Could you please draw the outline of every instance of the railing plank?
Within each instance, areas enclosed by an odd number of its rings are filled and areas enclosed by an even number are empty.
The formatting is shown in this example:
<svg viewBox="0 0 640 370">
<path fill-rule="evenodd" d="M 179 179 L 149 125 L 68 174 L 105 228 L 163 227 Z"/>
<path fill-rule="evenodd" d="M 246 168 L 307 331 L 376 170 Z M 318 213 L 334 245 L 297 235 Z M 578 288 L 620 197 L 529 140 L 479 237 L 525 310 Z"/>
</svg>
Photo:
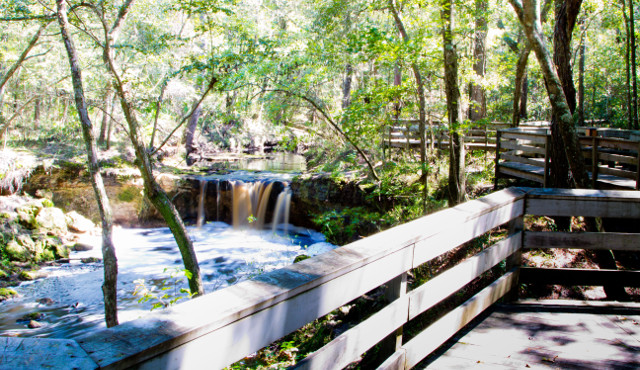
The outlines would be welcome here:
<svg viewBox="0 0 640 370">
<path fill-rule="evenodd" d="M 611 250 L 640 251 L 640 234 L 626 233 L 594 232 L 582 232 L 578 233 L 566 232 L 543 232 L 525 231 L 523 248 L 527 249 L 540 248 L 566 248 L 596 250 Z"/>
<path fill-rule="evenodd" d="M 514 155 L 511 155 L 507 153 L 503 153 L 502 155 L 501 153 L 501 159 L 503 159 L 508 162 L 516 162 L 535 166 L 543 168 L 545 163 L 544 158 L 531 158 Z"/>
<path fill-rule="evenodd" d="M 579 216 L 625 218 L 640 218 L 640 192 L 628 191 L 613 191 L 581 189 L 532 189 L 528 191 L 525 213 L 530 215 L 561 216 Z"/>
<path fill-rule="evenodd" d="M 537 147 L 525 145 L 516 144 L 516 143 L 509 141 L 504 141 L 501 143 L 501 147 L 507 149 L 516 150 L 520 150 L 526 153 L 532 153 L 536 154 L 545 155 L 545 150 L 546 149 Z"/>
<path fill-rule="evenodd" d="M 624 155 L 607 153 L 603 153 L 601 152 L 597 155 L 599 155 L 599 159 L 602 161 L 608 161 L 628 164 L 635 165 L 637 164 L 637 156 L 635 155 L 628 155 L 630 156 Z"/>
<path fill-rule="evenodd" d="M 380 365 L 376 370 L 405 370 L 406 354 L 406 350 L 402 349 L 397 351 Z"/>
<path fill-rule="evenodd" d="M 634 180 L 636 179 L 637 173 L 632 171 L 625 170 L 613 168 L 610 168 L 606 166 L 599 165 L 598 168 L 598 173 L 600 174 L 611 175 L 618 177 Z"/>
<path fill-rule="evenodd" d="M 454 310 L 444 316 L 417 335 L 403 346 L 407 351 L 406 360 L 406 365 L 408 369 L 418 364 L 421 360 L 440 346 L 477 316 L 510 291 L 517 280 L 517 271 L 511 271 L 506 274 Z"/>
<path fill-rule="evenodd" d="M 344 247 L 328 253 L 258 277 L 257 280 L 247 281 L 176 306 L 161 313 L 150 315 L 141 321 L 137 320 L 78 339 L 79 343 L 101 367 L 111 364 L 119 366 L 131 366 L 155 356 L 161 356 L 152 363 L 168 364 L 188 360 L 195 366 L 200 355 L 207 352 L 206 347 L 215 343 L 220 350 L 215 356 L 207 355 L 207 363 L 217 363 L 221 368 L 251 353 L 294 330 L 397 276 L 410 268 L 413 246 L 409 245 L 398 251 L 379 258 L 366 258 L 367 254 L 357 252 L 367 248 L 354 242 L 350 248 Z M 149 328 L 143 332 L 139 330 L 139 321 Z M 238 337 L 238 333 L 255 333 L 250 337 Z M 377 248 L 369 244 L 369 253 Z M 333 289 L 334 293 L 326 294 L 328 289 Z M 224 342 L 227 337 L 227 347 L 220 344 Z M 228 341 L 235 337 L 238 341 Z"/>
<path fill-rule="evenodd" d="M 507 258 L 521 247 L 522 233 L 518 232 L 499 242 L 475 256 L 449 269 L 409 293 L 410 304 L 409 309 L 409 319 L 411 320 L 423 312 L 429 309 L 479 276 L 490 269 L 501 261 Z"/>
<path fill-rule="evenodd" d="M 521 267 L 520 283 L 534 283 L 572 286 L 576 285 L 585 286 L 603 286 L 609 284 L 615 284 L 627 287 L 640 287 L 640 271 L 618 270 L 607 270 L 567 268 L 543 268 Z"/>
<path fill-rule="evenodd" d="M 408 302 L 408 298 L 405 296 L 393 302 L 378 312 L 361 323 L 345 332 L 317 351 L 308 356 L 297 364 L 293 369 L 341 369 L 350 363 L 360 358 L 361 354 L 368 350 L 402 325 L 407 322 Z"/>
<path fill-rule="evenodd" d="M 414 261 L 414 268 L 470 240 L 523 214 L 524 204 L 524 199 L 507 193 L 495 193 L 478 201 L 465 203 L 459 206 L 445 210 L 431 216 L 431 221 L 425 231 L 426 238 L 416 242 Z"/>
</svg>

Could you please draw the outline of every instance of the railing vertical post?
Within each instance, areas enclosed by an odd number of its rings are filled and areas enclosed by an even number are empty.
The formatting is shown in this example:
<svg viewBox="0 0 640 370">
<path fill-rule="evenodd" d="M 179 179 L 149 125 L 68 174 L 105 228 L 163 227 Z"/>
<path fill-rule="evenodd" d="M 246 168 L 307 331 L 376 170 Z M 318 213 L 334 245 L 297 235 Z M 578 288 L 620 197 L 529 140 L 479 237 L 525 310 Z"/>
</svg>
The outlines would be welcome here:
<svg viewBox="0 0 640 370">
<path fill-rule="evenodd" d="M 522 242 L 524 239 L 523 234 L 521 234 L 521 248 L 509 257 L 506 262 L 506 270 L 511 271 L 512 269 L 520 267 L 522 263 Z M 519 232 L 523 232 L 524 228 L 524 216 L 522 215 L 510 221 L 508 225 L 508 234 L 512 235 Z M 518 299 L 519 289 L 519 283 L 517 278 L 511 290 L 505 297 L 508 301 L 514 301 Z"/>
<path fill-rule="evenodd" d="M 545 139 L 545 147 L 544 170 L 544 174 L 543 185 L 545 188 L 549 187 L 550 179 L 550 166 L 549 166 L 551 154 L 551 137 L 550 133 L 547 133 Z"/>
<path fill-rule="evenodd" d="M 498 186 L 499 172 L 499 165 L 501 146 L 501 131 L 497 129 L 496 134 L 496 145 L 495 164 L 494 168 L 495 166 L 494 172 L 495 170 L 494 183 L 494 190 L 497 190 Z"/>
<path fill-rule="evenodd" d="M 407 293 L 407 274 L 406 272 L 386 283 L 385 296 L 388 302 L 392 302 L 406 295 Z M 381 346 L 382 358 L 386 358 L 398 350 L 402 345 L 403 327 L 401 327 L 382 341 Z"/>
</svg>

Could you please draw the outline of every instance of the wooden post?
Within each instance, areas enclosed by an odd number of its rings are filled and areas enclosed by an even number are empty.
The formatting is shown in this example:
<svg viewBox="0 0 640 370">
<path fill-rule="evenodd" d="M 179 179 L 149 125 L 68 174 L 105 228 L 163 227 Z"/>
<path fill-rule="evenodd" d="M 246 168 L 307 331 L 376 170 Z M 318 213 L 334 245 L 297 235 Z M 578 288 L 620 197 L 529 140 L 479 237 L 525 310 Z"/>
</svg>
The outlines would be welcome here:
<svg viewBox="0 0 640 370">
<path fill-rule="evenodd" d="M 521 248 L 516 252 L 509 257 L 506 261 L 506 272 L 510 271 L 515 268 L 519 268 L 522 263 L 522 243 L 524 239 L 524 232 L 521 235 Z M 508 227 L 508 235 L 512 235 L 518 232 L 523 232 L 524 228 L 524 215 L 516 218 L 509 222 Z M 511 290 L 505 297 L 506 300 L 511 301 L 516 301 L 519 297 L 519 279 L 517 278 Z"/>
<path fill-rule="evenodd" d="M 407 274 L 406 272 L 402 274 L 386 283 L 386 287 L 385 296 L 390 303 L 407 294 Z M 402 345 L 403 327 L 399 327 L 396 332 L 391 334 L 382 341 L 380 348 L 381 354 L 380 358 L 387 358 L 398 350 L 399 350 Z"/>
<path fill-rule="evenodd" d="M 551 149 L 551 137 L 550 133 L 546 133 L 545 143 L 545 147 L 544 170 L 544 174 L 543 187 L 547 188 L 548 186 L 549 188 L 550 176 L 550 168 L 549 163 L 550 165 Z"/>
<path fill-rule="evenodd" d="M 499 163 L 501 147 L 501 131 L 497 129 L 496 136 L 496 148 L 494 172 L 495 172 L 494 181 L 494 191 L 497 190 L 498 186 L 499 172 Z"/>
</svg>

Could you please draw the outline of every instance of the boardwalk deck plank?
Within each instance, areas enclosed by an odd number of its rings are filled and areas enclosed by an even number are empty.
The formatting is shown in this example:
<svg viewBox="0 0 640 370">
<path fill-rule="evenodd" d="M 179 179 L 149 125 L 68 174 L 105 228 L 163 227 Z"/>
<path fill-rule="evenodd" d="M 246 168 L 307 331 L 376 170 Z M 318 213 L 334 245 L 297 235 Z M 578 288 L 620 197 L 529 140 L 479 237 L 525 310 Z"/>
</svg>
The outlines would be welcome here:
<svg viewBox="0 0 640 370">
<path fill-rule="evenodd" d="M 474 326 L 449 343 L 446 351 L 430 358 L 418 367 L 423 368 L 482 368 L 487 366 L 495 368 L 572 368 L 601 369 L 605 368 L 634 369 L 640 367 L 640 329 L 638 324 L 640 316 L 619 314 L 601 313 L 597 308 L 591 311 L 561 312 L 539 310 L 519 312 L 518 304 L 514 306 L 501 306 Z"/>
</svg>

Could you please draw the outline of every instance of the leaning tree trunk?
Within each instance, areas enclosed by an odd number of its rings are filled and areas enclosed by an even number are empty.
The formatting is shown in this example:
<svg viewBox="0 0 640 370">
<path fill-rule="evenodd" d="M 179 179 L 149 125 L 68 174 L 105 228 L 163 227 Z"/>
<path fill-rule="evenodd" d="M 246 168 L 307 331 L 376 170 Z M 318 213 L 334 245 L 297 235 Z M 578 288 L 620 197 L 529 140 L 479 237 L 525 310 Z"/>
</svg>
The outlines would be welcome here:
<svg viewBox="0 0 640 370">
<path fill-rule="evenodd" d="M 590 188 L 590 181 L 582 155 L 581 149 L 573 122 L 572 113 L 570 109 L 559 78 L 555 71 L 545 43 L 536 0 L 526 0 L 521 3 L 517 0 L 509 0 L 517 14 L 540 65 L 545 82 L 553 113 L 558 118 L 559 126 L 562 137 L 567 158 L 577 187 Z M 615 262 L 611 251 L 602 250 L 597 253 L 598 264 L 603 268 L 610 268 L 615 267 Z M 611 298 L 623 298 L 626 294 L 622 287 L 609 285 L 604 287 L 607 296 Z M 588 226 L 592 231 L 595 227 L 595 220 L 587 218 Z"/>
<path fill-rule="evenodd" d="M 189 237 L 185 226 L 177 210 L 166 193 L 155 180 L 151 160 L 141 136 L 139 126 L 133 105 L 129 99 L 130 94 L 125 88 L 116 68 L 112 53 L 111 46 L 114 41 L 134 0 L 127 0 L 121 7 L 113 26 L 109 27 L 103 13 L 99 9 L 93 8 L 101 21 L 105 38 L 103 46 L 103 58 L 108 72 L 111 76 L 113 86 L 120 102 L 123 113 L 129 129 L 128 133 L 136 156 L 136 164 L 140 170 L 144 185 L 145 195 L 162 216 L 173 234 L 181 254 L 187 274 L 191 295 L 196 296 L 204 294 L 204 289 L 197 259 L 192 241 Z"/>
<path fill-rule="evenodd" d="M 584 77 L 585 59 L 585 52 L 586 46 L 585 44 L 586 40 L 583 34 L 579 51 L 579 73 L 578 82 L 579 80 L 578 89 L 578 126 L 585 126 L 585 106 L 584 102 L 585 96 Z"/>
<path fill-rule="evenodd" d="M 444 70 L 444 75 L 450 138 L 448 194 L 449 205 L 453 206 L 464 201 L 465 193 L 465 157 L 464 142 L 460 127 L 463 121 L 462 109 L 460 99 L 460 92 L 458 82 L 458 64 L 456 47 L 453 42 L 453 2 L 450 0 L 442 0 L 441 5 L 441 14 L 443 26 Z"/>
<path fill-rule="evenodd" d="M 104 265 L 104 282 L 102 286 L 105 308 L 105 318 L 107 327 L 118 325 L 117 310 L 117 260 L 114 246 L 112 240 L 112 219 L 109 201 L 99 170 L 97 154 L 97 148 L 92 125 L 88 112 L 83 86 L 81 73 L 76 52 L 69 31 L 69 25 L 66 12 L 67 8 L 65 0 L 57 0 L 57 15 L 62 38 L 67 51 L 71 72 L 76 106 L 79 116 L 88 158 L 88 167 L 97 202 L 102 224 L 102 250 Z"/>
</svg>

